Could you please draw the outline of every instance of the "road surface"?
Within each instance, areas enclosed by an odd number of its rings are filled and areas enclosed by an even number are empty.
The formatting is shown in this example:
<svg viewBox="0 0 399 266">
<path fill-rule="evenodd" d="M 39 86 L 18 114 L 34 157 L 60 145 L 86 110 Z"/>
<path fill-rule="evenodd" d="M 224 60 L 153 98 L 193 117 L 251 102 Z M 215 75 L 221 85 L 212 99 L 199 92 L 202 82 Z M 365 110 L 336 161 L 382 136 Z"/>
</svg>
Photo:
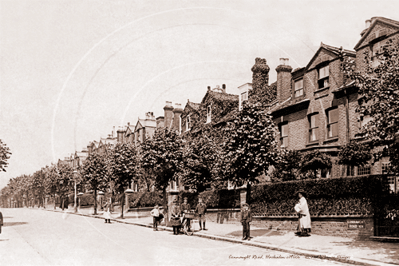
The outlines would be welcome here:
<svg viewBox="0 0 399 266">
<path fill-rule="evenodd" d="M 18 209 L 1 209 L 4 217 L 5 224 L 0 235 L 0 265 L 141 265 L 279 265 L 345 265 L 332 261 L 328 261 L 295 256 L 291 254 L 226 242 L 213 240 L 192 236 L 181 235 L 177 236 L 168 231 L 159 231 L 155 232 L 148 228 L 114 222 L 107 225 L 104 220 L 65 213 L 54 212 L 36 209 L 22 208 Z"/>
</svg>

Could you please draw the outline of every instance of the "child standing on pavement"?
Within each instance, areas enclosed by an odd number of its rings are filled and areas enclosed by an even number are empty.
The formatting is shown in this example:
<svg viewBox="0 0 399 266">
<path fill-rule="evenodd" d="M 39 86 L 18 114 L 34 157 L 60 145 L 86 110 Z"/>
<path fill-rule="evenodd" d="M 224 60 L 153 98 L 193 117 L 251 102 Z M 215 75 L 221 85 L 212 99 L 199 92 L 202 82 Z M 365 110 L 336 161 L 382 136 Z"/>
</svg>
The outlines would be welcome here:
<svg viewBox="0 0 399 266">
<path fill-rule="evenodd" d="M 104 207 L 104 213 L 105 223 L 110 223 L 111 216 L 110 211 L 110 204 L 107 202 Z"/>
<path fill-rule="evenodd" d="M 153 229 L 154 231 L 158 231 L 158 226 L 159 218 L 160 214 L 158 205 L 155 205 L 154 209 L 150 212 L 153 217 Z"/>
<path fill-rule="evenodd" d="M 244 203 L 241 212 L 241 222 L 243 226 L 243 236 L 242 240 L 250 240 L 250 227 L 251 217 L 251 212 L 249 209 L 249 205 L 246 203 Z"/>
<path fill-rule="evenodd" d="M 195 210 L 196 214 L 197 212 L 199 217 L 199 222 L 200 230 L 208 230 L 205 228 L 206 216 L 205 218 L 206 209 L 206 205 L 202 202 L 202 198 L 199 198 L 198 200 L 198 204 Z"/>
</svg>

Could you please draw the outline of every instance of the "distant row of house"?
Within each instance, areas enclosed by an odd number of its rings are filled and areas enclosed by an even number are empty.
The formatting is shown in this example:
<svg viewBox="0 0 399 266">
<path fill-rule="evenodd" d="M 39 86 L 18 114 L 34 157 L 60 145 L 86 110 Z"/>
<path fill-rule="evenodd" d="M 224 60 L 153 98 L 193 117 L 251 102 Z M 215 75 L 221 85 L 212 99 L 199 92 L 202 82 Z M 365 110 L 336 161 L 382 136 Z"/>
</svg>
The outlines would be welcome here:
<svg viewBox="0 0 399 266">
<path fill-rule="evenodd" d="M 359 133 L 362 126 L 369 121 L 369 117 L 359 117 L 355 110 L 358 105 L 358 93 L 354 83 L 345 79 L 342 64 L 344 59 L 351 58 L 355 60 L 357 70 L 364 71 L 365 65 L 363 60 L 365 52 L 370 52 L 374 64 L 379 64 L 375 57 L 382 52 L 381 47 L 391 38 L 399 37 L 399 21 L 381 17 L 374 17 L 366 21 L 366 27 L 361 33 L 360 41 L 354 46 L 354 51 L 327 45 L 322 43 L 307 65 L 293 70 L 286 58 L 280 59 L 280 65 L 276 68 L 277 80 L 265 89 L 276 91 L 275 96 L 270 105 L 270 111 L 280 132 L 280 146 L 292 150 L 308 151 L 317 150 L 327 153 L 333 157 L 337 156 L 340 147 L 354 140 L 364 138 Z M 207 92 L 200 103 L 187 102 L 184 108 L 179 104 L 172 105 L 168 100 L 164 108 L 164 115 L 156 118 L 152 112 L 147 112 L 144 119 L 139 119 L 135 125 L 128 124 L 115 130 L 106 138 L 90 142 L 86 149 L 75 153 L 65 159 L 76 166 L 84 161 L 89 153 L 103 149 L 107 145 L 114 145 L 118 142 L 122 143 L 127 142 L 136 143 L 141 142 L 147 137 L 151 137 L 156 128 L 163 127 L 174 128 L 182 134 L 191 130 L 197 123 L 209 123 L 213 126 L 231 119 L 232 113 L 242 108 L 242 102 L 248 99 L 248 93 L 252 88 L 252 83 L 246 83 L 238 87 L 240 95 L 229 94 L 225 85 L 212 88 L 208 86 Z M 360 167 L 356 167 L 334 164 L 330 170 L 319 173 L 321 177 L 335 177 L 377 174 L 385 173 L 390 161 L 384 158 L 382 160 Z M 399 179 L 393 178 L 390 181 L 393 188 L 399 187 Z M 170 189 L 183 189 L 183 185 L 172 183 Z M 137 190 L 137 184 L 132 183 L 132 189 Z"/>
</svg>

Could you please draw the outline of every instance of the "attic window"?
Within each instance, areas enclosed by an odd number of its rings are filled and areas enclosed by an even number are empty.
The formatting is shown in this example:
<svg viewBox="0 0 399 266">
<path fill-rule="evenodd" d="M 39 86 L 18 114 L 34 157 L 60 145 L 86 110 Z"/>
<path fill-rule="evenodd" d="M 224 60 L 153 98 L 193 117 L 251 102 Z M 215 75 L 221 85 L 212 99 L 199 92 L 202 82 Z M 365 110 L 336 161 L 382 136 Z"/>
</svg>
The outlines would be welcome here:
<svg viewBox="0 0 399 266">
<path fill-rule="evenodd" d="M 329 87 L 329 65 L 322 67 L 318 69 L 319 78 L 318 81 L 318 89 L 323 89 Z"/>
<path fill-rule="evenodd" d="M 207 118 L 206 123 L 210 123 L 211 121 L 211 105 L 208 105 L 207 108 Z"/>
<path fill-rule="evenodd" d="M 186 131 L 189 131 L 191 127 L 190 121 L 191 123 L 190 116 L 191 115 L 187 115 L 186 120 Z"/>
<path fill-rule="evenodd" d="M 303 79 L 302 79 L 295 81 L 295 97 L 298 97 L 303 95 Z"/>
</svg>

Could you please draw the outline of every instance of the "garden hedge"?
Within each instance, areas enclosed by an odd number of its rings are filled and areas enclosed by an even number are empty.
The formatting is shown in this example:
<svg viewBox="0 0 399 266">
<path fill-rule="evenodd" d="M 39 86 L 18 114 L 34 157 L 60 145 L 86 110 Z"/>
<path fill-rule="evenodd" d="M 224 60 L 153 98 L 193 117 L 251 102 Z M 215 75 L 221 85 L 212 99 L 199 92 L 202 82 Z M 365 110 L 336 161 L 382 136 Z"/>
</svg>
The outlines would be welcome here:
<svg viewBox="0 0 399 266">
<path fill-rule="evenodd" d="M 298 200 L 296 192 L 302 190 L 306 193 L 306 197 L 308 204 L 311 216 L 332 215 L 370 215 L 374 213 L 374 207 L 382 196 L 388 194 L 388 187 L 384 176 L 374 175 L 375 176 L 354 177 L 323 179 L 291 181 L 254 186 L 252 189 L 250 203 L 254 215 L 265 216 L 275 215 L 278 216 L 295 215 L 293 208 Z"/>
</svg>

